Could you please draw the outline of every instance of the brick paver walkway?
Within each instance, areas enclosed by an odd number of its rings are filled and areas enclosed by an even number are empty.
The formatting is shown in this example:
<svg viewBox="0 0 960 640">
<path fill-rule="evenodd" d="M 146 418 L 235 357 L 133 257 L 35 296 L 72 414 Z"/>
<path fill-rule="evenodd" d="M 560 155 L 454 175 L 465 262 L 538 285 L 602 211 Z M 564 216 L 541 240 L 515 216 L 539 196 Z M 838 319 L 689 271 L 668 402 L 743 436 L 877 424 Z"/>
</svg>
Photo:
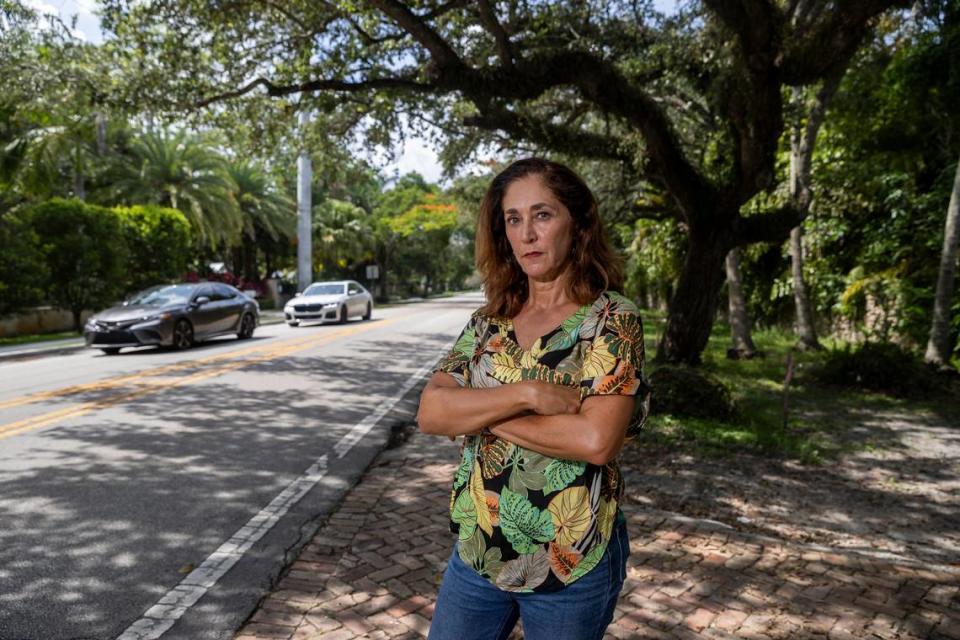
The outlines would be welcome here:
<svg viewBox="0 0 960 640">
<path fill-rule="evenodd" d="M 894 558 L 798 545 L 738 532 L 718 523 L 647 510 L 626 504 L 632 543 L 629 573 L 607 638 L 852 639 L 960 639 L 960 572 L 950 567 L 922 566 Z M 235 640 L 394 638 L 421 638 L 428 632 L 438 583 L 454 540 L 447 528 L 448 488 L 458 448 L 444 439 L 415 435 L 407 444 L 382 454 L 246 624 Z"/>
</svg>

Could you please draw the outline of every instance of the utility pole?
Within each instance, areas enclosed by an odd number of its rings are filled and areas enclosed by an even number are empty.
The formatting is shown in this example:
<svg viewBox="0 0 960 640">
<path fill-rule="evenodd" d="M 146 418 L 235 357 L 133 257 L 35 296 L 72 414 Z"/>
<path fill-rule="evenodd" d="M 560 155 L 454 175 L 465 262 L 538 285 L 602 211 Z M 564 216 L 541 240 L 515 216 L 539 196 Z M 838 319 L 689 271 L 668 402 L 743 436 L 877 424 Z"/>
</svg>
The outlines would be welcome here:
<svg viewBox="0 0 960 640">
<path fill-rule="evenodd" d="M 302 292 L 312 283 L 312 243 L 311 194 L 312 170 L 311 159 L 305 143 L 300 152 L 297 163 L 298 175 L 297 198 L 298 208 L 298 291 Z M 302 141 L 309 122 L 309 115 L 304 107 L 299 113 L 298 122 Z"/>
</svg>

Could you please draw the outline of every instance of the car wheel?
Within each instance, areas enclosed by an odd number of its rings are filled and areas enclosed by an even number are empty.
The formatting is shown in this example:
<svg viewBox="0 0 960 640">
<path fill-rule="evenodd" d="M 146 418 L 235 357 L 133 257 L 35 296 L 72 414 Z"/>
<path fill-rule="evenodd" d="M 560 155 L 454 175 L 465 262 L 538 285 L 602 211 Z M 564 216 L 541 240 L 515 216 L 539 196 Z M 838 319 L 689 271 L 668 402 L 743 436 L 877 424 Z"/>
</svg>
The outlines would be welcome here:
<svg viewBox="0 0 960 640">
<path fill-rule="evenodd" d="M 178 350 L 186 349 L 193 345 L 194 339 L 194 335 L 193 328 L 189 321 L 181 319 L 174 325 L 173 340 L 173 347 Z"/>
<path fill-rule="evenodd" d="M 120 348 L 114 347 L 110 348 L 102 348 L 101 350 L 104 354 L 109 355 L 115 355 L 119 353 L 120 352 Z"/>
<path fill-rule="evenodd" d="M 338 320 L 339 324 L 343 324 L 347 322 L 348 318 L 347 309 L 345 305 L 340 307 L 339 318 Z"/>
<path fill-rule="evenodd" d="M 362 317 L 362 320 L 370 320 L 372 317 L 372 304 L 368 302 L 365 313 Z"/>
<path fill-rule="evenodd" d="M 255 328 L 255 321 L 253 317 L 250 313 L 244 313 L 240 322 L 240 327 L 237 335 L 238 339 L 248 339 L 253 336 Z"/>
<path fill-rule="evenodd" d="M 299 321 L 287 321 L 288 326 L 294 328 L 299 326 Z"/>
</svg>

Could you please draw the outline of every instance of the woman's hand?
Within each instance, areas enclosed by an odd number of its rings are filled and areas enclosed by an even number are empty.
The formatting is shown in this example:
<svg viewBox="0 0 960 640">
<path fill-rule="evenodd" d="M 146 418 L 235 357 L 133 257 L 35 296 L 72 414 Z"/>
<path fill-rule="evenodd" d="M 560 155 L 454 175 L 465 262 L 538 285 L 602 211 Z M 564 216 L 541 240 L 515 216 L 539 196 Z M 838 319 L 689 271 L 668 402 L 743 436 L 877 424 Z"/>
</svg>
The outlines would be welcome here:
<svg viewBox="0 0 960 640">
<path fill-rule="evenodd" d="M 580 406 L 580 394 L 579 389 L 537 381 L 526 381 L 521 384 L 529 386 L 530 396 L 530 405 L 534 413 L 541 415 L 575 414 L 579 412 Z"/>
</svg>

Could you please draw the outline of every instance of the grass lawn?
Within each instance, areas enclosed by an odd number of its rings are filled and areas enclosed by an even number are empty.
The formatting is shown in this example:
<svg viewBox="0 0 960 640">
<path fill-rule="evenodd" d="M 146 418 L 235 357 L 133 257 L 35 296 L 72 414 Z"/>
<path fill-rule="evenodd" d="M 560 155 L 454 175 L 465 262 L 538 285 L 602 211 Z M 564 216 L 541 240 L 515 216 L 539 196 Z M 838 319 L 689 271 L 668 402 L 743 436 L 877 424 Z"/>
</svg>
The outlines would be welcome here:
<svg viewBox="0 0 960 640">
<path fill-rule="evenodd" d="M 0 347 L 18 345 L 28 343 L 42 342 L 70 338 L 75 338 L 80 337 L 78 333 L 71 331 L 64 332 L 41 334 L 34 334 L 0 338 Z"/>
<path fill-rule="evenodd" d="M 921 400 L 895 398 L 862 390 L 827 387 L 815 383 L 807 373 L 811 367 L 824 359 L 827 352 L 794 352 L 794 376 L 789 389 L 787 425 L 784 429 L 784 382 L 787 358 L 797 338 L 791 333 L 778 329 L 755 331 L 753 337 L 756 346 L 766 357 L 749 360 L 730 360 L 725 355 L 730 342 L 728 325 L 717 322 L 703 356 L 703 369 L 719 378 L 730 391 L 737 409 L 733 418 L 725 420 L 682 417 L 653 413 L 637 443 L 641 447 L 693 450 L 700 455 L 722 456 L 743 451 L 796 459 L 806 463 L 818 463 L 852 450 L 896 445 L 880 436 L 884 429 L 861 429 L 865 422 L 897 413 L 924 416 L 960 426 L 960 385 L 954 380 L 953 391 Z M 647 376 L 656 370 L 655 348 L 665 322 L 663 314 L 644 312 L 643 317 L 648 357 Z M 828 339 L 822 341 L 826 347 L 838 347 Z"/>
</svg>

